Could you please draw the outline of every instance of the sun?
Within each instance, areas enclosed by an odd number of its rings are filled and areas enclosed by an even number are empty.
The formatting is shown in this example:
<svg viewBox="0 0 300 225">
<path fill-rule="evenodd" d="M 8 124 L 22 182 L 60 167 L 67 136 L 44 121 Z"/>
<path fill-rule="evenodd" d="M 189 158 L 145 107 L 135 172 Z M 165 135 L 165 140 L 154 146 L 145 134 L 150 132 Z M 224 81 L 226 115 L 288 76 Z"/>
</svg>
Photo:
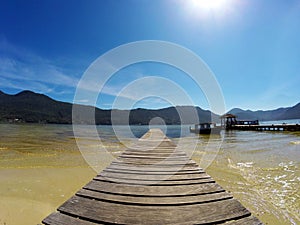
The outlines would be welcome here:
<svg viewBox="0 0 300 225">
<path fill-rule="evenodd" d="M 217 10 L 223 8 L 225 5 L 227 0 L 190 0 L 191 7 L 195 8 L 193 9 L 211 10 Z"/>
<path fill-rule="evenodd" d="M 238 5 L 238 0 L 182 0 L 182 3 L 187 14 L 186 15 L 190 16 L 190 17 L 198 20 L 195 20 L 197 23 L 199 18 L 201 21 L 206 21 L 211 19 L 214 21 L 223 22 L 233 18 L 236 14 L 236 8 L 240 8 L 239 3 Z"/>
</svg>

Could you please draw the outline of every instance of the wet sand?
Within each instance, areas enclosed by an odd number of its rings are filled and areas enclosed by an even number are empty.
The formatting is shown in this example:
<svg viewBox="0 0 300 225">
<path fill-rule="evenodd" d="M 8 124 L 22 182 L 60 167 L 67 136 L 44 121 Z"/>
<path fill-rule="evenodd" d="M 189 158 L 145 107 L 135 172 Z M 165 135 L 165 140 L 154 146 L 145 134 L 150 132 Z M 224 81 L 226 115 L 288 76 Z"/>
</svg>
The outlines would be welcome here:
<svg viewBox="0 0 300 225">
<path fill-rule="evenodd" d="M 21 224 L 28 225 L 37 224 L 50 213 L 56 210 L 56 208 L 75 193 L 79 189 L 95 176 L 95 172 L 87 167 L 85 168 L 49 168 L 7 169 L 0 169 L 0 178 L 1 182 L 0 191 L 0 224 L 13 225 Z"/>
</svg>

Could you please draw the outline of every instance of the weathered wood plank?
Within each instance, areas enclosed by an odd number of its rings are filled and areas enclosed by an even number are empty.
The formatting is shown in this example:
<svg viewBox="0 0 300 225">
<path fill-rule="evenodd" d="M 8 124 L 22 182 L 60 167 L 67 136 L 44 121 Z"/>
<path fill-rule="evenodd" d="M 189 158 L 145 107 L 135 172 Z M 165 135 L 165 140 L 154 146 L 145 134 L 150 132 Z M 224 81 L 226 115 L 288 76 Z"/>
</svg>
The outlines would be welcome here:
<svg viewBox="0 0 300 225">
<path fill-rule="evenodd" d="M 145 150 L 147 149 L 140 150 L 142 149 L 131 150 L 127 149 L 123 152 L 124 154 L 133 155 L 156 155 L 171 154 L 175 155 L 186 154 L 186 152 L 178 149 L 163 149 L 153 148 L 155 149 L 151 149 Z"/>
<path fill-rule="evenodd" d="M 182 161 L 190 161 L 189 157 L 185 156 L 187 155 L 178 156 L 174 156 L 170 155 L 166 157 L 156 156 L 151 156 L 129 155 L 128 155 L 123 154 L 118 157 L 118 160 L 130 159 L 141 160 L 168 160 L 177 161 L 175 160 Z"/>
<path fill-rule="evenodd" d="M 123 152 L 119 157 L 125 158 L 123 157 L 140 158 L 147 158 L 145 157 L 154 158 L 175 158 L 180 157 L 178 158 L 186 157 L 188 156 L 184 153 L 175 153 L 177 154 L 169 153 L 146 153 L 142 154 L 132 153 Z"/>
<path fill-rule="evenodd" d="M 181 185 L 191 185 L 205 183 L 211 183 L 216 182 L 211 178 L 206 178 L 194 180 L 158 180 L 154 181 L 150 180 L 137 180 L 120 178 L 106 177 L 98 176 L 93 179 L 95 180 L 99 180 L 104 182 L 115 183 L 129 184 L 140 185 L 160 186 L 164 186 Z"/>
<path fill-rule="evenodd" d="M 146 149 L 140 148 L 138 149 L 125 149 L 127 150 L 123 152 L 125 153 L 130 154 L 187 154 L 182 149 L 176 148 L 150 148 Z"/>
<path fill-rule="evenodd" d="M 149 165 L 156 164 L 154 165 L 159 165 L 161 164 L 165 166 L 171 165 L 183 165 L 191 163 L 189 160 L 185 159 L 176 159 L 168 158 L 152 159 L 134 158 L 117 158 L 117 162 L 120 162 L 130 164 L 136 164 Z"/>
<path fill-rule="evenodd" d="M 153 152 L 162 153 L 180 153 L 185 152 L 182 148 L 174 147 L 160 147 L 154 146 L 154 148 L 151 144 L 146 146 L 145 144 L 141 146 L 134 146 L 138 148 L 134 148 L 128 147 L 130 148 L 126 149 L 126 152 L 131 153 L 138 153 L 136 154 L 143 153 L 155 153 Z"/>
<path fill-rule="evenodd" d="M 165 148 L 165 149 L 173 147 L 175 148 L 176 146 L 172 141 L 165 139 L 161 139 L 163 140 L 156 139 L 158 140 L 143 140 L 139 141 L 139 143 L 135 145 L 130 146 L 132 150 L 133 149 L 141 149 L 139 148 L 146 149 L 153 149 L 154 147 L 159 148 Z"/>
<path fill-rule="evenodd" d="M 115 165 L 135 165 L 140 165 L 145 166 L 150 165 L 158 167 L 168 167 L 185 166 L 193 166 L 196 168 L 197 166 L 195 162 L 191 161 L 191 160 L 186 162 L 184 161 L 166 161 L 168 160 L 158 162 L 149 160 L 150 161 L 145 160 L 128 162 L 129 161 L 124 162 L 126 161 L 117 160 L 119 161 L 114 161 L 110 164 Z"/>
<path fill-rule="evenodd" d="M 133 224 L 200 224 L 215 223 L 250 216 L 250 212 L 237 201 L 233 199 L 200 204 L 179 206 L 146 206 L 121 204 L 105 202 L 98 203 L 98 201 L 77 196 L 75 196 L 61 206 L 58 210 L 71 215 L 77 215 L 81 218 L 88 218 L 96 222 L 96 221 L 101 223 L 106 222 L 110 223 Z"/>
<path fill-rule="evenodd" d="M 171 174 L 138 174 L 122 173 L 110 172 L 106 170 L 106 171 L 101 172 L 98 176 L 110 177 L 119 178 L 129 179 L 144 180 L 163 180 L 161 179 L 168 180 L 189 180 L 196 179 L 211 178 L 210 176 L 205 173 L 201 173 L 183 174 L 175 174 L 177 175 Z"/>
<path fill-rule="evenodd" d="M 134 176 L 129 177 L 127 176 L 123 176 L 103 175 L 99 175 L 95 177 L 95 178 L 111 180 L 111 179 L 122 180 L 131 181 L 135 182 L 135 181 L 140 183 L 141 185 L 144 181 L 149 183 L 154 182 L 159 182 L 159 183 L 163 182 L 167 183 L 176 182 L 192 182 L 194 183 L 200 180 L 200 181 L 209 179 L 213 179 L 210 176 L 206 175 L 205 175 L 201 177 L 193 177 L 189 178 L 185 177 L 181 178 L 177 178 L 169 175 L 165 175 L 147 176 L 138 176 L 134 177 Z"/>
<path fill-rule="evenodd" d="M 127 149 L 127 150 L 122 153 L 122 155 L 133 155 L 150 156 L 154 155 L 161 156 L 167 156 L 171 155 L 178 156 L 186 155 L 187 154 L 183 151 L 170 150 L 169 152 L 167 151 L 162 151 L 158 149 L 156 149 L 152 151 L 141 150 L 131 151 Z"/>
<path fill-rule="evenodd" d="M 102 172 L 119 173 L 131 174 L 144 175 L 157 175 L 155 174 L 162 175 L 177 175 L 192 174 L 205 173 L 204 171 L 199 169 L 197 170 L 192 170 L 184 171 L 186 170 L 180 171 L 159 171 L 141 171 L 129 170 L 123 169 L 111 168 L 107 168 Z"/>
<path fill-rule="evenodd" d="M 119 184 L 117 183 L 113 185 L 109 184 L 111 183 L 104 182 L 97 180 L 92 180 L 83 188 L 108 193 L 113 193 L 125 195 L 144 196 L 151 196 L 155 197 L 164 196 L 171 196 L 175 197 L 177 196 L 196 195 L 212 193 L 225 191 L 221 186 L 215 183 L 209 183 L 190 185 L 178 185 L 170 186 L 167 188 L 164 186 L 145 186 L 139 185 Z"/>
<path fill-rule="evenodd" d="M 255 217 L 251 216 L 243 218 L 240 219 L 227 222 L 226 225 L 262 225 L 264 224 Z"/>
<path fill-rule="evenodd" d="M 104 224 L 102 223 L 95 223 L 84 220 L 82 220 L 78 218 L 70 216 L 57 212 L 51 214 L 42 221 L 45 225 L 87 225 Z"/>
<path fill-rule="evenodd" d="M 176 165 L 165 167 L 167 166 L 153 165 L 144 165 L 124 164 L 120 164 L 114 163 L 116 164 L 112 164 L 106 168 L 109 169 L 117 169 L 127 171 L 132 171 L 151 172 L 186 172 L 197 171 L 201 170 L 200 168 L 194 165 Z"/>
<path fill-rule="evenodd" d="M 226 192 L 220 192 L 202 195 L 193 195 L 176 197 L 166 196 L 155 197 L 151 196 L 139 196 L 119 195 L 112 193 L 105 193 L 83 189 L 76 193 L 77 197 L 78 196 L 86 197 L 102 201 L 113 202 L 122 204 L 141 205 L 162 206 L 173 205 L 171 206 L 179 205 L 198 204 L 216 201 L 219 201 L 232 198 L 232 195 Z"/>
</svg>

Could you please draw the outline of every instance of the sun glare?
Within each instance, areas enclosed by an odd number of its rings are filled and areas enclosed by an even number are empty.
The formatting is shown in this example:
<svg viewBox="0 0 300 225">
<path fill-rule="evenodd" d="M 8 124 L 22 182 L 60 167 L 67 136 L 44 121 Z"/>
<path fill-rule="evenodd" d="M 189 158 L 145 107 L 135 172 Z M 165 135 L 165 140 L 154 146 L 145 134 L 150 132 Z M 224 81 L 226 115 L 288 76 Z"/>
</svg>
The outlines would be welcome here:
<svg viewBox="0 0 300 225">
<path fill-rule="evenodd" d="M 219 9 L 223 7 L 225 5 L 226 1 L 227 0 L 190 0 L 191 2 L 191 6 L 195 9 L 213 10 Z"/>
<path fill-rule="evenodd" d="M 200 18 L 202 21 L 213 18 L 214 21 L 223 21 L 224 19 L 228 20 L 236 15 L 236 13 L 235 8 L 239 7 L 236 0 L 182 0 L 182 4 L 184 5 L 186 12 L 187 10 L 187 15 L 191 16 L 194 18 Z"/>
</svg>

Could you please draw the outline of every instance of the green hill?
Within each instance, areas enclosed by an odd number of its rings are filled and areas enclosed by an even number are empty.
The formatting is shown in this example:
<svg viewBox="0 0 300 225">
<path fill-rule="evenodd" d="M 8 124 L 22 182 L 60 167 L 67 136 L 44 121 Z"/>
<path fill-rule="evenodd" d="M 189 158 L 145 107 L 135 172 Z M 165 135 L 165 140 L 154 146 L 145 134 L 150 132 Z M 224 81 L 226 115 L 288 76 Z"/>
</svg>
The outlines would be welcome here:
<svg viewBox="0 0 300 225">
<path fill-rule="evenodd" d="M 151 121 L 158 123 L 162 120 L 152 120 L 159 116 L 167 125 L 178 124 L 192 124 L 199 122 L 219 121 L 219 116 L 213 113 L 208 110 L 204 110 L 198 107 L 188 106 L 179 106 L 160 109 L 155 110 L 151 109 L 115 110 L 103 110 L 92 106 L 76 105 L 69 103 L 57 101 L 45 95 L 36 93 L 29 91 L 23 91 L 17 94 L 13 95 L 6 94 L 0 91 L 0 122 L 5 122 L 44 123 L 71 124 L 73 115 L 75 123 L 86 124 L 92 124 L 94 123 L 104 125 L 111 125 L 113 123 L 117 125 L 135 124 L 146 125 Z M 244 110 L 237 108 L 230 110 L 229 113 L 235 114 L 241 120 L 258 120 L 262 121 L 271 120 L 300 119 L 300 103 L 292 107 L 275 109 L 266 111 L 258 110 L 259 111 Z M 77 113 L 72 115 L 72 108 L 76 107 Z"/>
<path fill-rule="evenodd" d="M 255 111 L 248 110 L 244 110 L 237 108 L 231 109 L 228 113 L 236 115 L 239 120 L 253 120 L 266 121 L 279 120 L 296 119 L 300 119 L 300 103 L 292 107 L 283 108 L 279 108 L 274 110 L 269 110 L 265 111 L 261 110 Z"/>
<path fill-rule="evenodd" d="M 200 107 L 184 106 L 171 107 L 157 110 L 144 109 L 122 110 L 105 110 L 89 106 L 79 105 L 75 105 L 78 113 L 73 115 L 75 123 L 88 124 L 92 124 L 94 118 L 96 123 L 96 124 L 109 125 L 113 122 L 116 124 L 136 124 L 147 125 L 153 118 L 158 117 L 162 118 L 166 124 L 192 124 L 197 122 L 197 118 L 195 115 L 199 116 L 201 122 L 206 122 L 211 120 L 211 116 L 214 120 L 218 120 L 218 115 L 214 114 L 207 110 L 202 110 Z M 11 95 L 0 92 L 0 122 L 14 122 L 37 123 L 47 123 L 68 124 L 72 124 L 72 110 L 73 104 L 54 100 L 45 95 L 36 93 L 29 91 L 23 91 L 15 95 Z M 111 122 L 111 115 L 113 115 L 114 120 Z"/>
</svg>

